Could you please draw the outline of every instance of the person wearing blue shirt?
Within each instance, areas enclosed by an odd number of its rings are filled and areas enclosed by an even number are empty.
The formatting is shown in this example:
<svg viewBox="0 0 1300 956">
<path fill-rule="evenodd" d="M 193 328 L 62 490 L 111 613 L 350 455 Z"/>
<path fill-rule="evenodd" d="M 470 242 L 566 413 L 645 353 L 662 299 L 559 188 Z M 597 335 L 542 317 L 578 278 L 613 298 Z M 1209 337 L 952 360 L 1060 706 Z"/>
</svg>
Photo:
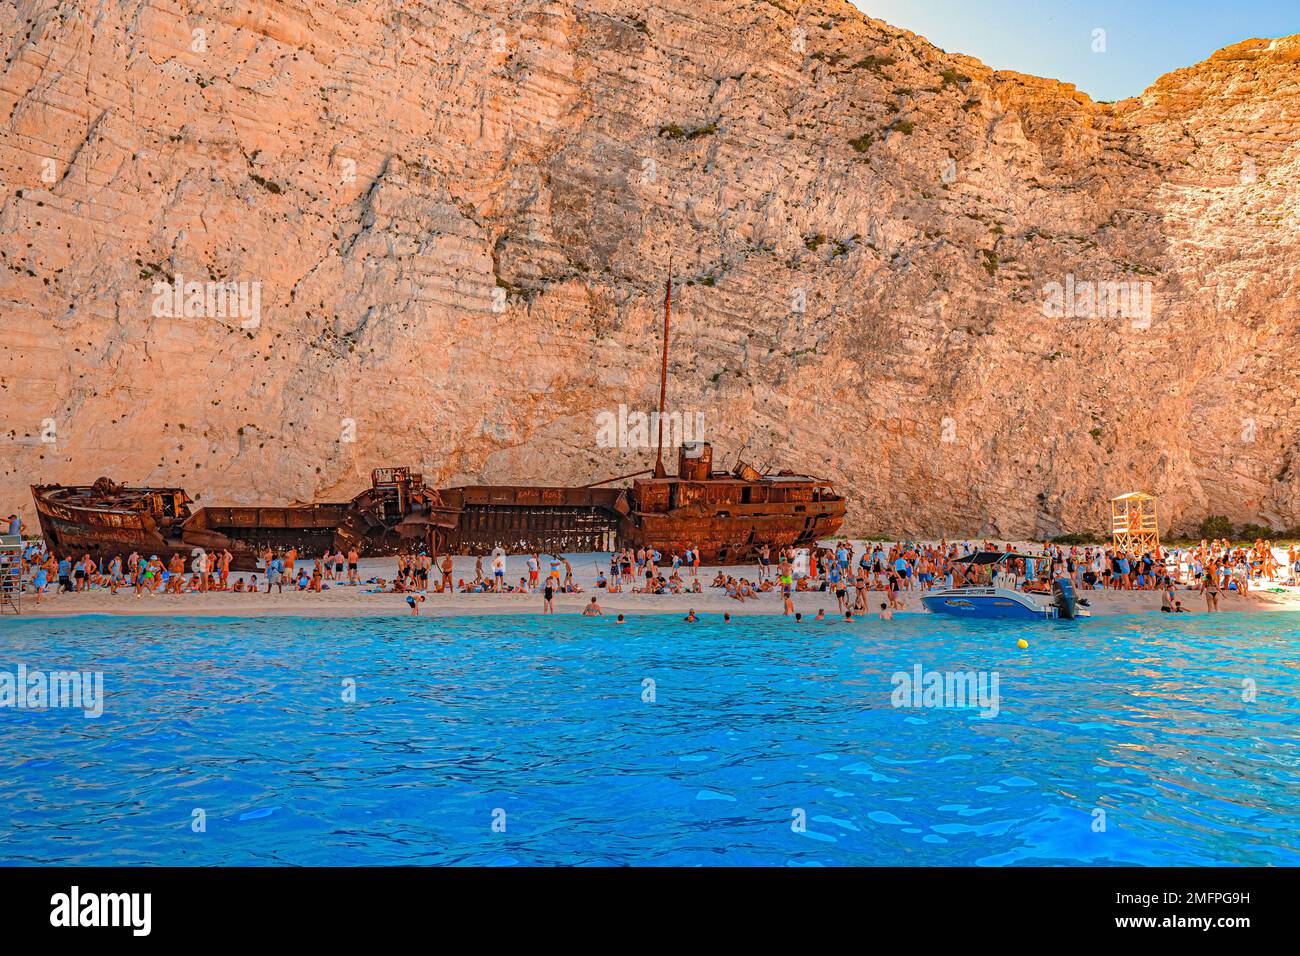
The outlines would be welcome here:
<svg viewBox="0 0 1300 956">
<path fill-rule="evenodd" d="M 899 556 L 894 563 L 895 570 L 901 585 L 906 589 L 910 590 L 910 566 L 906 558 Z"/>
<path fill-rule="evenodd" d="M 277 555 L 272 560 L 266 568 L 267 590 L 268 595 L 271 591 L 272 586 L 276 587 L 279 593 L 283 593 L 283 576 L 286 566 L 284 561 L 281 557 Z"/>
</svg>

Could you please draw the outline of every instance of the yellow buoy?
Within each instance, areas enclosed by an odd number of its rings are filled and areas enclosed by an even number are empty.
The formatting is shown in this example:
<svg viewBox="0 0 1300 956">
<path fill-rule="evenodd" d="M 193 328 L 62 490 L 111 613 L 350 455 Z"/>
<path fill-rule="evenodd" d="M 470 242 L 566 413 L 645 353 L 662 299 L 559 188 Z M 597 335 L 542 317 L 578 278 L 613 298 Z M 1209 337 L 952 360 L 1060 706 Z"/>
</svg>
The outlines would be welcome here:
<svg viewBox="0 0 1300 956">
<path fill-rule="evenodd" d="M 1024 639 L 1020 639 L 1017 643 L 1018 648 L 1023 650 L 1028 648 L 1028 643 Z"/>
</svg>

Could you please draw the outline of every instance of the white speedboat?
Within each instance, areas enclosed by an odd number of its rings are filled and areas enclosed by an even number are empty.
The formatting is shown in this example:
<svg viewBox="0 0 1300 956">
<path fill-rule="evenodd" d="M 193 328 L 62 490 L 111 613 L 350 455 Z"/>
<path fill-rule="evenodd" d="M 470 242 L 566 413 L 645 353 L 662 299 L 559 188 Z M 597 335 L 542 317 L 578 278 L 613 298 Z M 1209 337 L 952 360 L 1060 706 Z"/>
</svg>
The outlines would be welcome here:
<svg viewBox="0 0 1300 956">
<path fill-rule="evenodd" d="M 993 581 L 988 584 L 971 583 L 926 592 L 921 598 L 922 603 L 930 612 L 975 619 L 1043 620 L 1079 618 L 1091 615 L 1086 600 L 1077 599 L 1071 580 L 1063 576 L 1053 581 L 1051 594 L 1026 593 L 1016 588 L 1016 576 L 1005 571 L 1006 562 L 1014 558 L 1042 559 L 1037 557 L 1005 552 L 979 552 L 957 560 L 956 564 L 967 566 L 961 573 L 971 581 L 987 570 Z"/>
</svg>

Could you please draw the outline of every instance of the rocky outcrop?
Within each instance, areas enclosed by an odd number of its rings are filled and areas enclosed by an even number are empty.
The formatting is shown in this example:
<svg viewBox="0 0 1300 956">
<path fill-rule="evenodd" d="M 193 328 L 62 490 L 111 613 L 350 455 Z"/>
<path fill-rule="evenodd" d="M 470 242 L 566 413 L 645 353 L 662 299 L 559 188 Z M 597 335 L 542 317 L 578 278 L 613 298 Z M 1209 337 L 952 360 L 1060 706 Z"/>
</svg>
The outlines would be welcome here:
<svg viewBox="0 0 1300 956">
<path fill-rule="evenodd" d="M 1107 497 L 1139 487 L 1159 494 L 1166 523 L 1185 528 L 1211 512 L 1283 526 L 1300 524 L 1300 376 L 1296 356 L 1300 254 L 1300 38 L 1246 41 L 1160 80 L 1138 99 L 1098 105 L 1067 84 L 989 69 L 832 0 L 437 2 L 433 0 L 266 0 L 253 4 L 126 0 L 19 0 L 0 9 L 0 307 L 0 512 L 31 508 L 26 485 L 41 481 L 182 484 L 203 502 L 306 501 L 351 496 L 377 464 L 416 464 L 433 482 L 586 482 L 644 467 L 651 451 L 601 447 L 599 413 L 656 405 L 662 289 L 671 256 L 676 283 L 669 391 L 674 410 L 700 412 L 720 456 L 826 474 L 851 497 L 848 529 L 856 533 L 1046 535 L 1105 527 Z"/>
</svg>

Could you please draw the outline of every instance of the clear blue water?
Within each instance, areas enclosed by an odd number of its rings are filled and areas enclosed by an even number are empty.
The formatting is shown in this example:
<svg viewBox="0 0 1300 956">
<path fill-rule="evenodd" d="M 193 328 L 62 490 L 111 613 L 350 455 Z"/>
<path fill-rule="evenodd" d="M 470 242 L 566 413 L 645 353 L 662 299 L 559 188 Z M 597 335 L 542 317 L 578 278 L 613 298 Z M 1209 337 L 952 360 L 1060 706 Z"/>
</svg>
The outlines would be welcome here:
<svg viewBox="0 0 1300 956">
<path fill-rule="evenodd" d="M 93 721 L 74 711 L 1 709 L 0 861 L 9 864 L 584 864 L 723 865 L 1300 864 L 1300 615 L 1152 615 L 1006 628 L 914 615 L 891 622 L 795 626 L 777 617 L 684 625 L 677 616 L 639 617 L 620 627 L 600 618 L 512 616 L 445 619 L 185 619 L 92 617 L 0 623 L 0 670 L 72 668 L 105 672 L 105 713 Z M 890 675 L 924 669 L 998 671 L 1000 714 L 983 720 L 975 710 L 894 708 Z M 1255 680 L 1257 701 L 1242 701 L 1242 679 Z M 345 679 L 356 681 L 356 703 L 341 700 Z M 204 810 L 206 831 L 193 831 L 194 809 Z M 654 702 L 643 700 L 645 678 L 654 680 Z M 505 832 L 492 829 L 495 810 L 504 811 Z"/>
</svg>

